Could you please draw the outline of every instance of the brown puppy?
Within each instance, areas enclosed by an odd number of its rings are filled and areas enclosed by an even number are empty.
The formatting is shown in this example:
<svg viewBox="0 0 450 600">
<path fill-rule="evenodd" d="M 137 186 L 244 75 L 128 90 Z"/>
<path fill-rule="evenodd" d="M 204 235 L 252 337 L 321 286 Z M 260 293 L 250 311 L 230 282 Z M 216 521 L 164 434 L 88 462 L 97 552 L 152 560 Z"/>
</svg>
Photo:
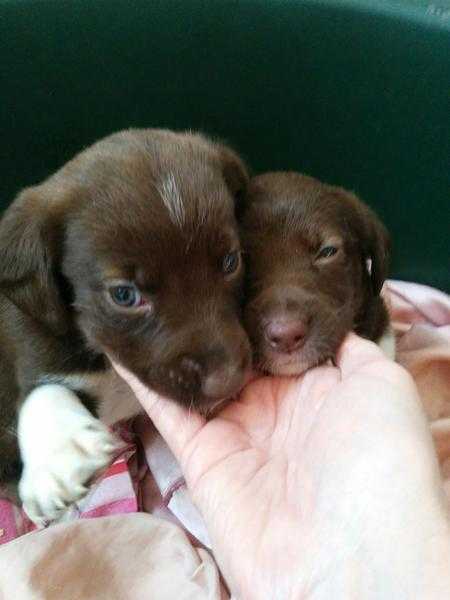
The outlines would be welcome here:
<svg viewBox="0 0 450 600">
<path fill-rule="evenodd" d="M 293 172 L 269 173 L 255 177 L 249 185 L 244 206 L 242 235 L 245 252 L 247 280 L 245 320 L 254 349 L 255 365 L 262 371 L 277 374 L 297 374 L 334 356 L 346 333 L 352 330 L 369 339 L 379 341 L 386 333 L 385 348 L 391 356 L 394 350 L 393 338 L 388 327 L 387 311 L 379 294 L 387 272 L 389 244 L 387 232 L 374 213 L 353 194 L 341 188 L 326 185 L 312 178 Z"/>
<path fill-rule="evenodd" d="M 107 354 L 138 376 L 147 386 L 183 404 L 205 411 L 239 391 L 251 360 L 249 341 L 239 321 L 242 275 L 239 240 L 235 215 L 235 201 L 248 182 L 244 163 L 230 150 L 199 135 L 158 130 L 132 130 L 112 135 L 84 151 L 41 185 L 22 191 L 0 222 L 0 483 L 12 482 L 21 468 L 16 433 L 24 466 L 19 489 L 27 513 L 36 523 L 57 518 L 63 508 L 85 494 L 87 481 L 109 462 L 116 443 L 105 426 L 90 413 L 100 412 L 116 419 L 138 411 L 136 401 L 117 389 Z"/>
</svg>

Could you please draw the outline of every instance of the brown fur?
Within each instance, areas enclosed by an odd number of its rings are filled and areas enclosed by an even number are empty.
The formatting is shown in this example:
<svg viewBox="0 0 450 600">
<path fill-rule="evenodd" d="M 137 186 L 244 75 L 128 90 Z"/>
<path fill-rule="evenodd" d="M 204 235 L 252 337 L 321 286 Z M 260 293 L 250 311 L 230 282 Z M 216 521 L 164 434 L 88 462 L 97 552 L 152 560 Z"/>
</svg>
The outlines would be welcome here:
<svg viewBox="0 0 450 600">
<path fill-rule="evenodd" d="M 237 197 L 248 181 L 245 166 L 233 151 L 200 135 L 159 130 L 132 130 L 112 135 L 84 151 L 41 185 L 22 191 L 0 222 L 0 480 L 8 480 L 18 453 L 14 431 L 18 406 L 43 376 L 90 373 L 109 369 L 106 353 L 137 375 L 149 387 L 179 402 L 201 408 L 239 391 L 250 360 L 249 342 L 239 320 L 243 267 L 231 275 L 224 275 L 221 264 L 226 253 L 240 248 L 234 211 Z M 133 280 L 153 307 L 151 313 L 115 307 L 107 295 L 110 278 Z M 171 173 L 184 204 L 182 224 L 175 223 L 161 197 L 161 183 Z M 205 381 L 209 382 L 210 393 L 205 393 Z"/>
<path fill-rule="evenodd" d="M 249 185 L 243 212 L 243 241 L 246 254 L 247 282 L 245 320 L 254 348 L 256 363 L 260 369 L 274 373 L 296 374 L 333 356 L 346 333 L 353 329 L 361 335 L 372 340 L 378 340 L 385 330 L 388 322 L 386 309 L 379 294 L 387 272 L 389 247 L 388 233 L 374 213 L 353 194 L 341 188 L 330 186 L 298 173 L 268 173 L 254 178 Z M 275 332 L 290 329 L 298 333 L 299 347 L 279 344 L 272 334 L 275 327 Z M 338 252 L 327 260 L 317 260 L 318 252 L 331 241 L 339 247 Z M 371 260 L 371 273 L 368 273 L 367 260 Z"/>
</svg>

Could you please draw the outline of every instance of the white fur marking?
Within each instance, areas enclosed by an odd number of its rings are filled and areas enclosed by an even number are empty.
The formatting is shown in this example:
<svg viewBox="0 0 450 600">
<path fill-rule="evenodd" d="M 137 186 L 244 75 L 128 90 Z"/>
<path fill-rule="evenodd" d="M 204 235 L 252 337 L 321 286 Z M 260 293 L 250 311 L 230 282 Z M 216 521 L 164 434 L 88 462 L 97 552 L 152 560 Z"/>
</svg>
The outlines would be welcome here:
<svg viewBox="0 0 450 600">
<path fill-rule="evenodd" d="M 378 341 L 377 343 L 380 348 L 386 356 L 392 360 L 395 360 L 396 354 L 396 342 L 395 335 L 393 330 L 390 325 L 388 328 Z"/>
<path fill-rule="evenodd" d="M 185 219 L 185 213 L 183 201 L 175 180 L 173 173 L 169 173 L 163 181 L 158 189 L 164 204 L 168 211 L 170 217 L 174 224 L 180 227 L 183 226 Z"/>
<path fill-rule="evenodd" d="M 111 425 L 123 419 L 129 418 L 139 414 L 143 410 L 136 397 L 130 388 L 114 370 L 111 368 L 104 372 L 80 374 L 70 374 L 65 376 L 49 374 L 41 378 L 39 384 L 58 384 L 66 387 L 75 392 L 82 391 L 92 394 L 98 403 L 98 416 L 103 423 Z"/>
<path fill-rule="evenodd" d="M 72 391 L 61 385 L 47 384 L 35 388 L 26 399 L 19 413 L 18 428 L 18 440 L 24 465 L 24 469 L 19 486 L 19 492 L 26 512 L 32 521 L 39 525 L 58 518 L 69 506 L 84 496 L 87 490 L 86 486 L 92 477 L 107 466 L 120 445 L 118 441 L 100 421 L 92 416 Z"/>
</svg>

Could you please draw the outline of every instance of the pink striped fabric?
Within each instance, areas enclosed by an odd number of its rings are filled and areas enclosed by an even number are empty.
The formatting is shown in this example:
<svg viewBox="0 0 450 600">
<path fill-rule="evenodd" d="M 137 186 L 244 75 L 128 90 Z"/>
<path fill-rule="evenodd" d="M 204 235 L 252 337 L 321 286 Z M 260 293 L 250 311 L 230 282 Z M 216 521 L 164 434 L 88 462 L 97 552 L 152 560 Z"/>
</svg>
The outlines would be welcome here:
<svg viewBox="0 0 450 600">
<path fill-rule="evenodd" d="M 120 455 L 103 475 L 99 479 L 82 502 L 68 513 L 66 520 L 74 520 L 80 518 L 90 518 L 136 512 L 140 510 L 137 491 L 139 486 L 139 479 L 137 469 L 135 436 L 132 429 L 132 422 L 118 424 L 113 428 L 116 434 L 124 440 L 126 446 Z M 37 529 L 22 510 L 6 499 L 0 499 L 0 545 Z"/>
</svg>

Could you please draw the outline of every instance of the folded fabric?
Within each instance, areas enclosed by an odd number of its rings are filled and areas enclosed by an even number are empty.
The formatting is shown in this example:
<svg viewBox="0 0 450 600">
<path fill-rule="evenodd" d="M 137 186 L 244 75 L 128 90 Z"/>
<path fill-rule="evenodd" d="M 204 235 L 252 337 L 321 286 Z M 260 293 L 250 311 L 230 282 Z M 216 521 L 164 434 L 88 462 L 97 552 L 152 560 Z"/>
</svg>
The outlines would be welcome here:
<svg viewBox="0 0 450 600">
<path fill-rule="evenodd" d="M 228 597 L 221 585 L 217 568 L 210 554 L 206 550 L 193 548 L 180 528 L 164 520 L 143 514 L 128 514 L 55 525 L 37 533 L 25 535 L 0 548 L 0 600 L 147 600 L 155 597 L 159 600 L 222 600 Z"/>
</svg>

